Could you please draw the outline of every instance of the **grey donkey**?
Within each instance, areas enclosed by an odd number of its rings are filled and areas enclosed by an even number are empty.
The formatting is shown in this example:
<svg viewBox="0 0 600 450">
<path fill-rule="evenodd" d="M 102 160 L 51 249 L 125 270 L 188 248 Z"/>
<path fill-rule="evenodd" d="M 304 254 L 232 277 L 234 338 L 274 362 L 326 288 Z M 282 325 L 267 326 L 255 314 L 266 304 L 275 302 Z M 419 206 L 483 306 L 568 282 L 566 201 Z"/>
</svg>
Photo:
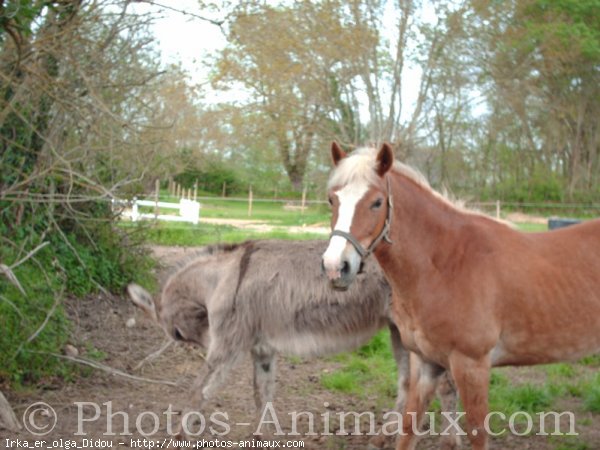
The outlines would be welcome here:
<svg viewBox="0 0 600 450">
<path fill-rule="evenodd" d="M 175 340 L 197 344 L 207 349 L 206 361 L 194 384 L 190 403 L 185 411 L 201 411 L 205 403 L 213 398 L 231 370 L 248 351 L 252 355 L 254 370 L 254 399 L 259 414 L 272 401 L 275 387 L 275 355 L 322 356 L 354 349 L 365 343 L 380 329 L 389 326 L 394 356 L 398 366 L 398 388 L 395 411 L 402 412 L 409 384 L 409 352 L 403 348 L 398 331 L 389 318 L 390 290 L 382 272 L 374 260 L 366 263 L 358 282 L 345 292 L 333 291 L 321 271 L 321 256 L 327 245 L 326 241 L 285 241 L 265 240 L 233 245 L 209 246 L 180 262 L 164 284 L 160 296 L 155 299 L 139 285 L 129 284 L 128 290 L 133 302 L 148 314 Z M 451 380 L 443 377 L 437 388 L 444 411 L 456 411 L 457 395 Z M 370 447 L 380 448 L 391 444 L 392 437 L 380 435 L 371 439 Z M 451 433 L 445 441 L 445 448 L 456 448 L 459 443 L 458 437 Z"/>
</svg>

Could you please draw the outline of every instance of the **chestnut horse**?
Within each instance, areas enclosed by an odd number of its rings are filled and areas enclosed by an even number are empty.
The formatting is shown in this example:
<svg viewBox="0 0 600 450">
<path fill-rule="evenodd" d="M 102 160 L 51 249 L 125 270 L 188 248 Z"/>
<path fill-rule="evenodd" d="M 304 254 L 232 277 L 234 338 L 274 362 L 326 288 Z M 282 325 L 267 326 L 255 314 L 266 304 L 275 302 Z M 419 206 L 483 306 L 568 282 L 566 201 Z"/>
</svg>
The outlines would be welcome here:
<svg viewBox="0 0 600 450">
<path fill-rule="evenodd" d="M 407 402 L 402 434 L 397 449 L 412 449 L 416 446 L 411 417 L 422 417 L 430 401 L 436 378 L 446 369 L 451 371 L 466 413 L 467 434 L 475 450 L 487 449 L 488 386 L 491 366 L 538 364 L 577 359 L 600 350 L 600 219 L 554 231 L 537 233 L 522 233 L 501 222 L 457 206 L 431 188 L 422 176 L 409 167 L 395 160 L 391 147 L 385 143 L 380 149 L 360 149 L 348 156 L 334 142 L 332 152 L 335 168 L 329 180 L 329 199 L 332 206 L 332 236 L 323 257 L 323 266 L 333 287 L 346 290 L 354 280 L 363 260 L 372 252 L 381 266 L 392 289 L 392 313 L 405 347 L 421 356 L 421 371 L 411 381 Z"/>
</svg>

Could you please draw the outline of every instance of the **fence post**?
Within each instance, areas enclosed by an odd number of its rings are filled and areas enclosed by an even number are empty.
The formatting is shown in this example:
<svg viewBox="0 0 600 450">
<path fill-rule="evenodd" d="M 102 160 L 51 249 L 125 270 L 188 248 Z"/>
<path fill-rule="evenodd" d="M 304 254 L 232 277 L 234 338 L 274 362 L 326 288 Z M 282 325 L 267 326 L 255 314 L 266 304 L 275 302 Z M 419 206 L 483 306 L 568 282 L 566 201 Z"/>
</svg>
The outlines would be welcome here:
<svg viewBox="0 0 600 450">
<path fill-rule="evenodd" d="M 226 188 L 227 184 L 225 180 L 223 183 L 222 192 L 222 196 L 223 198 L 226 197 Z"/>
<path fill-rule="evenodd" d="M 197 178 L 194 184 L 193 196 L 193 200 L 196 201 L 197 201 L 197 193 L 198 185 L 198 181 Z"/>
<path fill-rule="evenodd" d="M 155 219 L 158 220 L 159 210 L 158 203 L 159 199 L 160 181 L 158 178 L 155 181 Z"/>
<path fill-rule="evenodd" d="M 307 188 L 305 185 L 302 193 L 301 210 L 301 215 L 304 215 L 306 203 L 306 200 Z"/>
<path fill-rule="evenodd" d="M 132 220 L 133 222 L 137 222 L 139 218 L 139 211 L 137 201 L 137 197 L 134 196 L 133 198 L 132 213 Z"/>
<path fill-rule="evenodd" d="M 500 201 L 498 200 L 496 200 L 496 217 L 499 221 L 500 217 Z"/>
<path fill-rule="evenodd" d="M 253 196 L 252 187 L 251 184 L 249 188 L 248 205 L 248 217 L 251 217 L 252 215 L 252 210 Z"/>
<path fill-rule="evenodd" d="M 176 184 L 175 195 L 179 200 L 180 194 L 180 186 L 177 182 Z"/>
</svg>

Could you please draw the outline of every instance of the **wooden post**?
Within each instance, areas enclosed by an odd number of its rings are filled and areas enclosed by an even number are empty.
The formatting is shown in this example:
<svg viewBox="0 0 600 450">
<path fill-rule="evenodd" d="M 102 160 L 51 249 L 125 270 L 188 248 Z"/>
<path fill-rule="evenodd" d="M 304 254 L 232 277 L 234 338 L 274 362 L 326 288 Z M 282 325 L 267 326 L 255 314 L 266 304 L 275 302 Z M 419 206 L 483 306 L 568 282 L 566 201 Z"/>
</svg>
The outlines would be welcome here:
<svg viewBox="0 0 600 450">
<path fill-rule="evenodd" d="M 158 219 L 159 211 L 158 203 L 159 199 L 160 184 L 160 180 L 158 179 L 156 179 L 155 184 L 155 217 L 156 221 Z"/>
<path fill-rule="evenodd" d="M 194 184 L 193 199 L 195 201 L 197 201 L 197 193 L 198 185 L 198 181 L 197 178 Z"/>
<path fill-rule="evenodd" d="M 304 215 L 306 203 L 306 200 L 307 188 L 305 185 L 302 193 L 301 210 L 301 215 Z"/>
<path fill-rule="evenodd" d="M 252 187 L 251 184 L 249 188 L 248 205 L 248 217 L 251 217 L 252 215 L 252 210 L 253 196 Z"/>
<path fill-rule="evenodd" d="M 496 202 L 496 217 L 499 221 L 500 217 L 500 202 L 498 199 Z"/>
<path fill-rule="evenodd" d="M 222 191 L 222 197 L 226 197 L 226 189 L 227 185 L 226 180 L 223 184 Z"/>
</svg>

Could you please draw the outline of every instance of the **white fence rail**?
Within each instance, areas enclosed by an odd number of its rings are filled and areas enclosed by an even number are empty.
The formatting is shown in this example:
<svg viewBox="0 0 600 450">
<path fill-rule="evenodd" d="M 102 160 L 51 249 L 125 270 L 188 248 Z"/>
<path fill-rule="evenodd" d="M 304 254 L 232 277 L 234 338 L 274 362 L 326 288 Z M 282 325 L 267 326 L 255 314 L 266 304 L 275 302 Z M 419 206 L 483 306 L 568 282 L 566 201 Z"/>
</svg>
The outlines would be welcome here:
<svg viewBox="0 0 600 450">
<path fill-rule="evenodd" d="M 200 213 L 200 203 L 194 200 L 182 199 L 177 203 L 172 203 L 148 200 L 139 200 L 135 198 L 130 202 L 126 202 L 117 200 L 113 200 L 113 204 L 130 204 L 132 208 L 124 208 L 120 214 L 123 217 L 129 218 L 135 222 L 142 220 L 157 220 L 179 222 L 190 222 L 194 224 L 198 224 Z M 159 209 L 176 209 L 179 213 L 178 215 L 170 214 L 159 214 Z M 154 207 L 154 213 L 140 213 L 140 206 Z"/>
</svg>

